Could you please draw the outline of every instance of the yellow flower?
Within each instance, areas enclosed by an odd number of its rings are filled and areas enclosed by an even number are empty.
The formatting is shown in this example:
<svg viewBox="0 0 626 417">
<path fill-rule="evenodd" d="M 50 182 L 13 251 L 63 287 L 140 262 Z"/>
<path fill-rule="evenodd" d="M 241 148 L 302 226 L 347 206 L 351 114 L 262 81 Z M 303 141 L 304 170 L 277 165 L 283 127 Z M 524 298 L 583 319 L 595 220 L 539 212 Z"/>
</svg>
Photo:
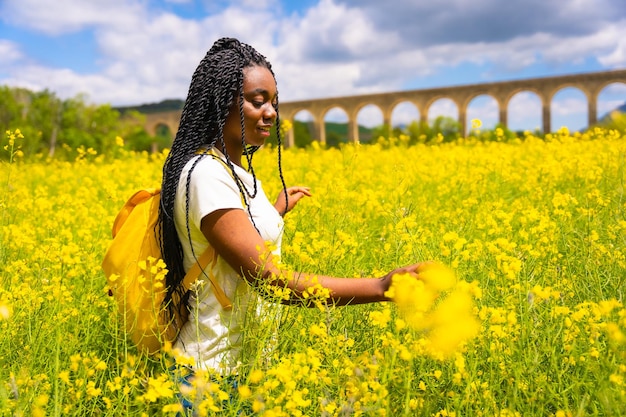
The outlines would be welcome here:
<svg viewBox="0 0 626 417">
<path fill-rule="evenodd" d="M 428 344 L 428 351 L 433 357 L 441 359 L 448 357 L 458 350 L 464 342 L 476 336 L 480 326 L 474 315 L 472 294 L 476 292 L 475 286 L 466 283 L 457 285 L 456 275 L 448 268 L 439 264 L 433 264 L 420 273 L 418 279 L 408 274 L 397 274 L 393 276 L 391 285 L 387 295 L 393 299 L 407 324 L 415 329 L 425 331 Z M 380 313 L 372 313 L 369 317 L 379 323 L 385 317 Z M 448 290 L 453 290 L 446 296 L 441 294 Z"/>
<path fill-rule="evenodd" d="M 437 263 L 426 265 L 423 271 L 420 271 L 419 276 L 420 280 L 424 281 L 428 288 L 435 291 L 440 292 L 448 290 L 456 284 L 456 275 L 452 270 L 444 265 Z"/>
<path fill-rule="evenodd" d="M 35 398 L 35 404 L 39 406 L 43 406 L 47 404 L 48 404 L 49 398 L 49 396 L 45 394 L 41 394 Z"/>
<path fill-rule="evenodd" d="M 252 406 L 252 410 L 254 413 L 258 413 L 264 409 L 264 403 L 261 401 L 257 399 L 256 398 L 253 402 Z"/>
<path fill-rule="evenodd" d="M 6 303 L 0 300 L 0 320 L 7 320 L 11 317 L 12 313 L 12 310 L 10 306 Z"/>
<path fill-rule="evenodd" d="M 323 323 L 321 324 L 314 324 L 309 327 L 309 333 L 313 336 L 317 338 L 325 338 L 327 335 L 327 331 L 326 327 Z"/>
<path fill-rule="evenodd" d="M 238 391 L 239 395 L 242 399 L 246 399 L 252 396 L 252 392 L 250 388 L 246 385 L 242 385 L 238 386 Z"/>
<path fill-rule="evenodd" d="M 97 397 L 101 395 L 102 393 L 102 389 L 96 387 L 94 381 L 89 381 L 87 384 L 86 391 L 87 389 L 87 395 L 90 397 Z"/>
<path fill-rule="evenodd" d="M 260 369 L 255 369 L 250 373 L 249 378 L 250 383 L 255 384 L 259 382 L 260 382 L 263 377 L 263 371 L 259 370 Z"/>
<path fill-rule="evenodd" d="M 181 403 L 177 402 L 178 403 L 168 404 L 162 407 L 162 413 L 166 414 L 169 413 L 176 413 L 177 415 L 183 411 Z"/>
<path fill-rule="evenodd" d="M 293 125 L 288 119 L 284 119 L 280 121 L 282 122 L 281 123 L 280 127 L 281 135 L 283 135 L 283 136 L 292 129 Z"/>
<path fill-rule="evenodd" d="M 162 374 L 154 378 L 150 378 L 148 382 L 148 388 L 145 394 L 140 398 L 144 401 L 149 402 L 147 403 L 156 402 L 160 398 L 169 398 L 173 397 L 174 393 L 173 387 L 173 383 L 166 374 Z"/>
<path fill-rule="evenodd" d="M 437 292 L 427 287 L 425 282 L 417 279 L 408 274 L 395 274 L 392 279 L 392 283 L 389 290 L 386 294 L 388 297 L 392 298 L 405 318 L 406 322 L 417 329 L 423 327 L 423 321 L 425 312 L 429 310 L 438 296 Z"/>
<path fill-rule="evenodd" d="M 463 342 L 477 336 L 479 329 L 479 325 L 472 313 L 473 302 L 471 298 L 468 294 L 461 292 L 454 292 L 440 303 L 432 314 L 432 330 L 429 336 L 431 343 L 431 348 L 435 353 L 440 353 L 445 357 L 449 356 L 455 352 Z"/>
<path fill-rule="evenodd" d="M 372 324 L 378 327 L 385 328 L 391 319 L 391 310 L 388 308 L 384 308 L 381 310 L 374 310 L 369 313 L 369 317 Z"/>
<path fill-rule="evenodd" d="M 69 384 L 70 382 L 69 371 L 61 371 L 58 376 L 60 380 L 64 382 L 65 384 Z"/>
</svg>

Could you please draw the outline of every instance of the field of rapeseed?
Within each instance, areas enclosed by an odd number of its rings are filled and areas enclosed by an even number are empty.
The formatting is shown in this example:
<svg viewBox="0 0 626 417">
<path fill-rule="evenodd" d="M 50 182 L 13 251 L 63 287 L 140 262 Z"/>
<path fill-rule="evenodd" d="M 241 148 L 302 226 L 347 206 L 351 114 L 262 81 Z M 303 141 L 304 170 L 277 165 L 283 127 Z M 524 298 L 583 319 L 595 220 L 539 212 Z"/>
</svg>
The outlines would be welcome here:
<svg viewBox="0 0 626 417">
<path fill-rule="evenodd" d="M 286 217 L 283 261 L 296 269 L 342 276 L 378 276 L 397 266 L 431 258 L 452 269 L 457 277 L 444 273 L 420 286 L 399 277 L 392 291 L 398 302 L 366 306 L 268 309 L 261 326 L 246 331 L 245 363 L 236 393 L 214 377 L 200 378 L 186 393 L 196 400 L 199 415 L 238 415 L 236 409 L 262 416 L 613 416 L 626 415 L 626 311 L 624 300 L 626 273 L 626 135 L 600 129 L 584 134 L 571 134 L 564 129 L 542 140 L 531 136 L 506 143 L 463 140 L 453 143 L 414 146 L 350 145 L 337 149 L 288 149 L 283 153 L 286 183 L 311 186 L 314 195 Z M 0 151 L 5 153 L 0 168 L 0 407 L 1 416 L 111 416 L 176 415 L 176 389 L 164 359 L 140 357 L 122 334 L 100 265 L 115 214 L 128 196 L 139 187 L 158 186 L 163 155 L 120 153 L 115 160 L 82 149 L 73 162 L 37 160 L 36 155 L 22 163 L 19 132 L 7 132 Z M 265 148 L 255 155 L 255 167 L 270 197 L 279 191 L 275 149 Z"/>
</svg>

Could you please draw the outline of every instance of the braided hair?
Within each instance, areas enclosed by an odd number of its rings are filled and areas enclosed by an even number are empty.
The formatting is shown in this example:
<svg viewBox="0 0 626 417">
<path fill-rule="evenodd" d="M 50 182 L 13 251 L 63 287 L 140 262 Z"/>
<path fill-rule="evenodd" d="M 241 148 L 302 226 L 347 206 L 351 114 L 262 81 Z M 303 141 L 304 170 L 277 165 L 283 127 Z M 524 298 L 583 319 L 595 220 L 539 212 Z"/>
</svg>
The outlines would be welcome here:
<svg viewBox="0 0 626 417">
<path fill-rule="evenodd" d="M 239 101 L 239 107 L 243 152 L 248 162 L 247 166 L 253 177 L 254 189 L 250 192 L 239 179 L 227 153 L 225 152 L 226 162 L 230 169 L 249 210 L 248 198 L 255 198 L 257 191 L 256 178 L 252 165 L 252 155 L 259 147 L 247 145 L 245 139 L 243 104 L 243 91 L 244 69 L 254 66 L 266 67 L 275 78 L 270 63 L 252 47 L 233 38 L 221 38 L 214 43 L 194 72 L 182 113 L 178 130 L 163 167 L 160 208 L 156 231 L 162 255 L 168 270 L 166 277 L 167 292 L 163 302 L 167 307 L 166 312 L 171 320 L 188 308 L 189 292 L 181 285 L 185 274 L 183 263 L 183 249 L 174 223 L 174 209 L 176 193 L 184 166 L 196 155 L 198 150 L 220 145 L 225 149 L 223 134 L 226 119 L 233 104 Z M 276 101 L 276 131 L 278 142 L 278 169 L 285 196 L 287 195 L 285 183 L 282 173 L 280 120 L 278 114 L 278 101 Z M 187 178 L 187 192 L 185 197 L 189 206 L 189 184 L 191 173 L 201 158 L 199 157 L 193 164 Z M 187 212 L 187 234 L 190 240 L 189 225 L 189 216 Z M 181 324 L 174 322 L 177 327 Z"/>
</svg>

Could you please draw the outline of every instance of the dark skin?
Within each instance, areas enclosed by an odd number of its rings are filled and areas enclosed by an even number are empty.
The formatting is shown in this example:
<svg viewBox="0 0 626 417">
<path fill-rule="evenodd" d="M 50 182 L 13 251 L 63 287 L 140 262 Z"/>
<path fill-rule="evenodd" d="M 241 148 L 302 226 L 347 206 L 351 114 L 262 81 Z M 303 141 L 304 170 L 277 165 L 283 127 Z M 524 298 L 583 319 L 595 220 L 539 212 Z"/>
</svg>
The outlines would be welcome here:
<svg viewBox="0 0 626 417">
<path fill-rule="evenodd" d="M 344 278 L 281 270 L 271 253 L 265 249 L 265 242 L 249 220 L 246 212 L 241 209 L 226 209 L 213 212 L 203 218 L 201 224 L 201 230 L 213 248 L 237 271 L 241 271 L 242 277 L 256 287 L 261 283 L 290 288 L 292 299 L 286 302 L 299 302 L 303 292 L 318 284 L 330 291 L 328 302 L 337 305 L 369 303 L 389 300 L 384 294 L 390 287 L 392 275 L 399 273 L 408 273 L 418 278 L 420 272 L 430 263 L 424 262 L 398 268 L 379 278 Z M 243 97 L 245 140 L 248 145 L 262 145 L 269 134 L 269 130 L 276 121 L 276 83 L 270 71 L 263 67 L 254 66 L 244 69 Z M 228 155 L 232 162 L 242 166 L 241 124 L 237 102 L 231 109 L 224 128 L 224 137 L 225 149 L 219 149 Z M 280 214 L 284 214 L 292 210 L 301 199 L 312 194 L 308 187 L 297 186 L 287 188 L 289 206 L 286 206 L 284 191 L 280 193 L 274 206 Z"/>
</svg>

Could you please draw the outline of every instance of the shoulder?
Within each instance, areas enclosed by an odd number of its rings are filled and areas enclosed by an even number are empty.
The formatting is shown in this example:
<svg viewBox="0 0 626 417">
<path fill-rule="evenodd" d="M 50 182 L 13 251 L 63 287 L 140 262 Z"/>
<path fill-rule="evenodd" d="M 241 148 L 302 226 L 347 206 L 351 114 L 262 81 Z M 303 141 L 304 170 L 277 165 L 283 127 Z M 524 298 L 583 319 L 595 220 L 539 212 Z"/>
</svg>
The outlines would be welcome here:
<svg viewBox="0 0 626 417">
<path fill-rule="evenodd" d="M 200 179 L 216 178 L 221 180 L 230 178 L 232 180 L 232 173 L 226 162 L 223 161 L 209 155 L 196 155 L 186 165 L 182 172 L 182 177 L 187 177 L 191 171 L 191 180 Z"/>
</svg>

